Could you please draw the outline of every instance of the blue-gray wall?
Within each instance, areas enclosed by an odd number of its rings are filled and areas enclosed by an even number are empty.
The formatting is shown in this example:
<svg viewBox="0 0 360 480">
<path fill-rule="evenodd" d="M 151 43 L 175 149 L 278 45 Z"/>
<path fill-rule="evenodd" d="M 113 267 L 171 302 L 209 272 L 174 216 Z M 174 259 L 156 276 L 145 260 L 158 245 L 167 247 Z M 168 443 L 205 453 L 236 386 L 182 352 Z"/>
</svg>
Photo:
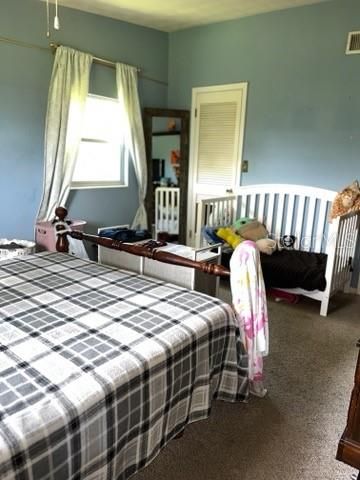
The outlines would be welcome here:
<svg viewBox="0 0 360 480">
<path fill-rule="evenodd" d="M 139 83 L 142 106 L 181 108 L 191 108 L 191 91 L 192 87 L 245 81 L 249 82 L 244 151 L 244 158 L 249 160 L 249 173 L 243 175 L 242 183 L 283 182 L 313 185 L 337 190 L 360 175 L 360 132 L 358 119 L 360 114 L 360 55 L 344 56 L 347 31 L 360 29 L 360 0 L 334 0 L 329 2 L 245 18 L 168 34 L 106 18 L 60 7 L 61 30 L 50 39 L 105 57 L 141 66 L 145 75 L 169 81 L 169 87 L 143 79 Z M 53 59 L 51 52 L 0 43 L 0 237 L 32 238 L 34 221 L 42 190 L 43 138 L 47 95 Z M 130 222 L 137 205 L 136 182 L 131 168 L 128 189 L 75 191 L 69 200 L 72 216 L 88 220 L 92 229 L 100 225 Z M 0 0 L 0 35 L 47 47 L 49 42 L 45 35 L 46 25 L 45 4 L 37 0 Z M 94 65 L 91 82 L 91 92 L 115 96 L 114 70 Z"/>
<path fill-rule="evenodd" d="M 33 227 L 42 192 L 43 158 L 43 139 L 47 97 L 53 59 L 51 52 L 0 43 L 0 237 L 33 239 Z M 46 16 L 45 3 L 38 0 L 0 0 L 0 35 L 45 47 L 53 41 L 93 53 L 97 56 L 121 61 L 141 67 L 144 74 L 166 82 L 168 73 L 168 35 L 162 32 L 66 8 L 59 7 L 61 30 L 52 35 L 50 40 L 46 38 Z M 131 222 L 137 207 L 137 189 L 133 169 L 130 168 L 129 188 L 73 191 L 68 203 L 73 217 L 82 218 L 89 221 L 91 231 L 98 226 Z M 167 86 L 140 78 L 139 87 L 142 106 L 165 107 L 167 102 Z M 91 88 L 92 93 L 115 96 L 115 71 L 95 64 L 92 71 Z"/>
<path fill-rule="evenodd" d="M 345 55 L 347 32 L 360 29 L 360 0 L 336 0 L 310 6 L 285 10 L 171 33 L 169 39 L 169 107 L 191 108 L 191 89 L 195 87 L 249 81 L 244 151 L 243 158 L 249 160 L 249 172 L 243 175 L 242 184 L 285 182 L 316 186 L 338 190 L 360 176 L 360 131 L 359 127 L 360 109 L 360 55 Z"/>
<path fill-rule="evenodd" d="M 360 30 L 360 0 L 335 0 L 329 2 L 275 12 L 171 33 L 169 37 L 169 107 L 191 109 L 191 89 L 195 87 L 239 82 L 245 81 L 249 82 L 243 158 L 249 160 L 249 172 L 242 175 L 242 184 L 271 183 L 291 183 L 315 186 L 338 190 L 360 177 L 360 55 L 344 55 L 348 31 Z M 359 277 L 360 263 L 360 245 L 358 245 L 355 274 L 353 278 L 354 287 Z"/>
</svg>

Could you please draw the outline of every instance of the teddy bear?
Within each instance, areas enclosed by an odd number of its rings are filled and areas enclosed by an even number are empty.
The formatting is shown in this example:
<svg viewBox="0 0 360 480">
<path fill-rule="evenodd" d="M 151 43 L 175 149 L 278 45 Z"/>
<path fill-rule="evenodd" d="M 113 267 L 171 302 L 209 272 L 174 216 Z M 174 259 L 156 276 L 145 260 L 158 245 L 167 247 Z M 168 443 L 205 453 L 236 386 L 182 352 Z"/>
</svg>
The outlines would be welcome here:
<svg viewBox="0 0 360 480">
<path fill-rule="evenodd" d="M 340 192 L 336 196 L 333 202 L 331 207 L 329 220 L 330 222 L 335 218 L 346 214 L 353 211 L 360 211 L 360 191 L 359 182 L 356 180 L 350 185 L 346 187 Z"/>
</svg>

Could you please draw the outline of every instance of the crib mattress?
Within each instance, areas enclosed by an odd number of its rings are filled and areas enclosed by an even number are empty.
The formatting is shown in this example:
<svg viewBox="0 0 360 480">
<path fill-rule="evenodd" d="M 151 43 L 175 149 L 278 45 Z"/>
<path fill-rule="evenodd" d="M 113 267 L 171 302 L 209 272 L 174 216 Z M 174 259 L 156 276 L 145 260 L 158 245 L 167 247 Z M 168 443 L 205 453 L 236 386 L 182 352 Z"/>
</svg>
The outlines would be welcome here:
<svg viewBox="0 0 360 480">
<path fill-rule="evenodd" d="M 317 290 L 324 291 L 326 287 L 326 280 L 325 275 L 327 255 L 322 253 L 307 252 L 292 250 L 283 250 L 281 251 L 276 251 L 271 255 L 261 254 L 261 264 L 266 288 L 301 288 L 308 291 Z M 232 251 L 223 252 L 222 263 L 228 267 Z"/>
</svg>

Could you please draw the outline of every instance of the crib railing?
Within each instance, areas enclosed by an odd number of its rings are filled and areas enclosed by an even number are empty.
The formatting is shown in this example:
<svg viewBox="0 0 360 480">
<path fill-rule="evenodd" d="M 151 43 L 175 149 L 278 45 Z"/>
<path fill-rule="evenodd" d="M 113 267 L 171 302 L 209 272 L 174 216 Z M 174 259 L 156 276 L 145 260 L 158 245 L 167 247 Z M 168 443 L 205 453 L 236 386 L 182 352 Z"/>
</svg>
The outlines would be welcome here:
<svg viewBox="0 0 360 480">
<path fill-rule="evenodd" d="M 176 187 L 158 187 L 155 191 L 155 237 L 156 239 L 159 232 L 166 232 L 173 235 L 179 235 L 179 224 L 180 202 L 180 188 Z"/>
<path fill-rule="evenodd" d="M 355 252 L 358 232 L 360 227 L 360 213 L 351 212 L 346 215 L 336 218 L 331 226 L 329 233 L 327 252 L 328 255 L 327 268 L 332 271 L 327 272 L 326 277 L 332 279 L 330 294 L 336 291 L 342 290 L 347 287 L 351 274 Z"/>
<path fill-rule="evenodd" d="M 210 226 L 231 225 L 236 218 L 245 217 L 255 218 L 264 224 L 271 238 L 277 241 L 284 235 L 294 235 L 296 239 L 295 248 L 303 251 L 326 252 L 328 231 L 328 218 L 332 199 L 330 191 L 310 187 L 292 186 L 292 191 L 287 185 L 257 185 L 259 186 L 240 187 L 239 194 L 227 197 L 203 199 L 199 201 L 196 234 L 196 247 L 205 244 L 200 233 L 204 225 Z"/>
<path fill-rule="evenodd" d="M 337 193 L 328 190 L 294 185 L 253 185 L 248 187 L 240 187 L 236 195 L 227 197 L 203 199 L 199 201 L 195 241 L 196 248 L 207 244 L 201 233 L 204 226 L 224 226 L 233 224 L 235 218 L 246 217 L 256 218 L 265 225 L 271 238 L 277 241 L 284 235 L 292 235 L 296 237 L 295 249 L 312 252 L 327 254 L 326 273 L 326 290 L 309 292 L 297 288 L 295 293 L 299 293 L 321 301 L 321 314 L 326 316 L 331 295 L 337 291 L 346 290 L 350 283 L 352 271 L 352 265 L 355 254 L 357 240 L 360 229 L 360 212 L 353 212 L 335 219 L 331 224 L 328 220 L 331 203 Z"/>
<path fill-rule="evenodd" d="M 202 235 L 202 228 L 205 226 L 213 227 L 231 225 L 235 220 L 237 205 L 237 197 L 233 195 L 231 196 L 221 197 L 198 200 L 197 209 L 197 220 L 195 236 L 195 247 L 198 248 L 206 246 L 206 242 Z"/>
</svg>

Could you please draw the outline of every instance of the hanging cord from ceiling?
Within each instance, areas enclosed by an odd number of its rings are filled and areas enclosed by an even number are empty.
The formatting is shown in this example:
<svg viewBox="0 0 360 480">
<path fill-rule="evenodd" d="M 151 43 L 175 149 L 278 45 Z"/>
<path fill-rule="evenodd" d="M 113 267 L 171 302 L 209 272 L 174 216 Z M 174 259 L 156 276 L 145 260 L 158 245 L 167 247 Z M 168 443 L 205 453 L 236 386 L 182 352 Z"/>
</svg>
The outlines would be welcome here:
<svg viewBox="0 0 360 480">
<path fill-rule="evenodd" d="M 53 26 L 55 30 L 60 30 L 60 22 L 58 12 L 58 0 L 55 0 L 55 13 Z M 50 36 L 50 11 L 49 0 L 46 0 L 46 12 L 47 26 L 47 30 L 46 35 L 48 39 Z"/>
<path fill-rule="evenodd" d="M 50 35 L 50 22 L 49 5 L 49 0 L 46 0 L 46 10 L 47 26 L 47 31 L 46 35 L 49 39 Z"/>
<path fill-rule="evenodd" d="M 54 28 L 55 30 L 59 30 L 60 28 L 60 23 L 58 13 L 58 0 L 55 0 L 55 11 L 54 24 Z"/>
</svg>

